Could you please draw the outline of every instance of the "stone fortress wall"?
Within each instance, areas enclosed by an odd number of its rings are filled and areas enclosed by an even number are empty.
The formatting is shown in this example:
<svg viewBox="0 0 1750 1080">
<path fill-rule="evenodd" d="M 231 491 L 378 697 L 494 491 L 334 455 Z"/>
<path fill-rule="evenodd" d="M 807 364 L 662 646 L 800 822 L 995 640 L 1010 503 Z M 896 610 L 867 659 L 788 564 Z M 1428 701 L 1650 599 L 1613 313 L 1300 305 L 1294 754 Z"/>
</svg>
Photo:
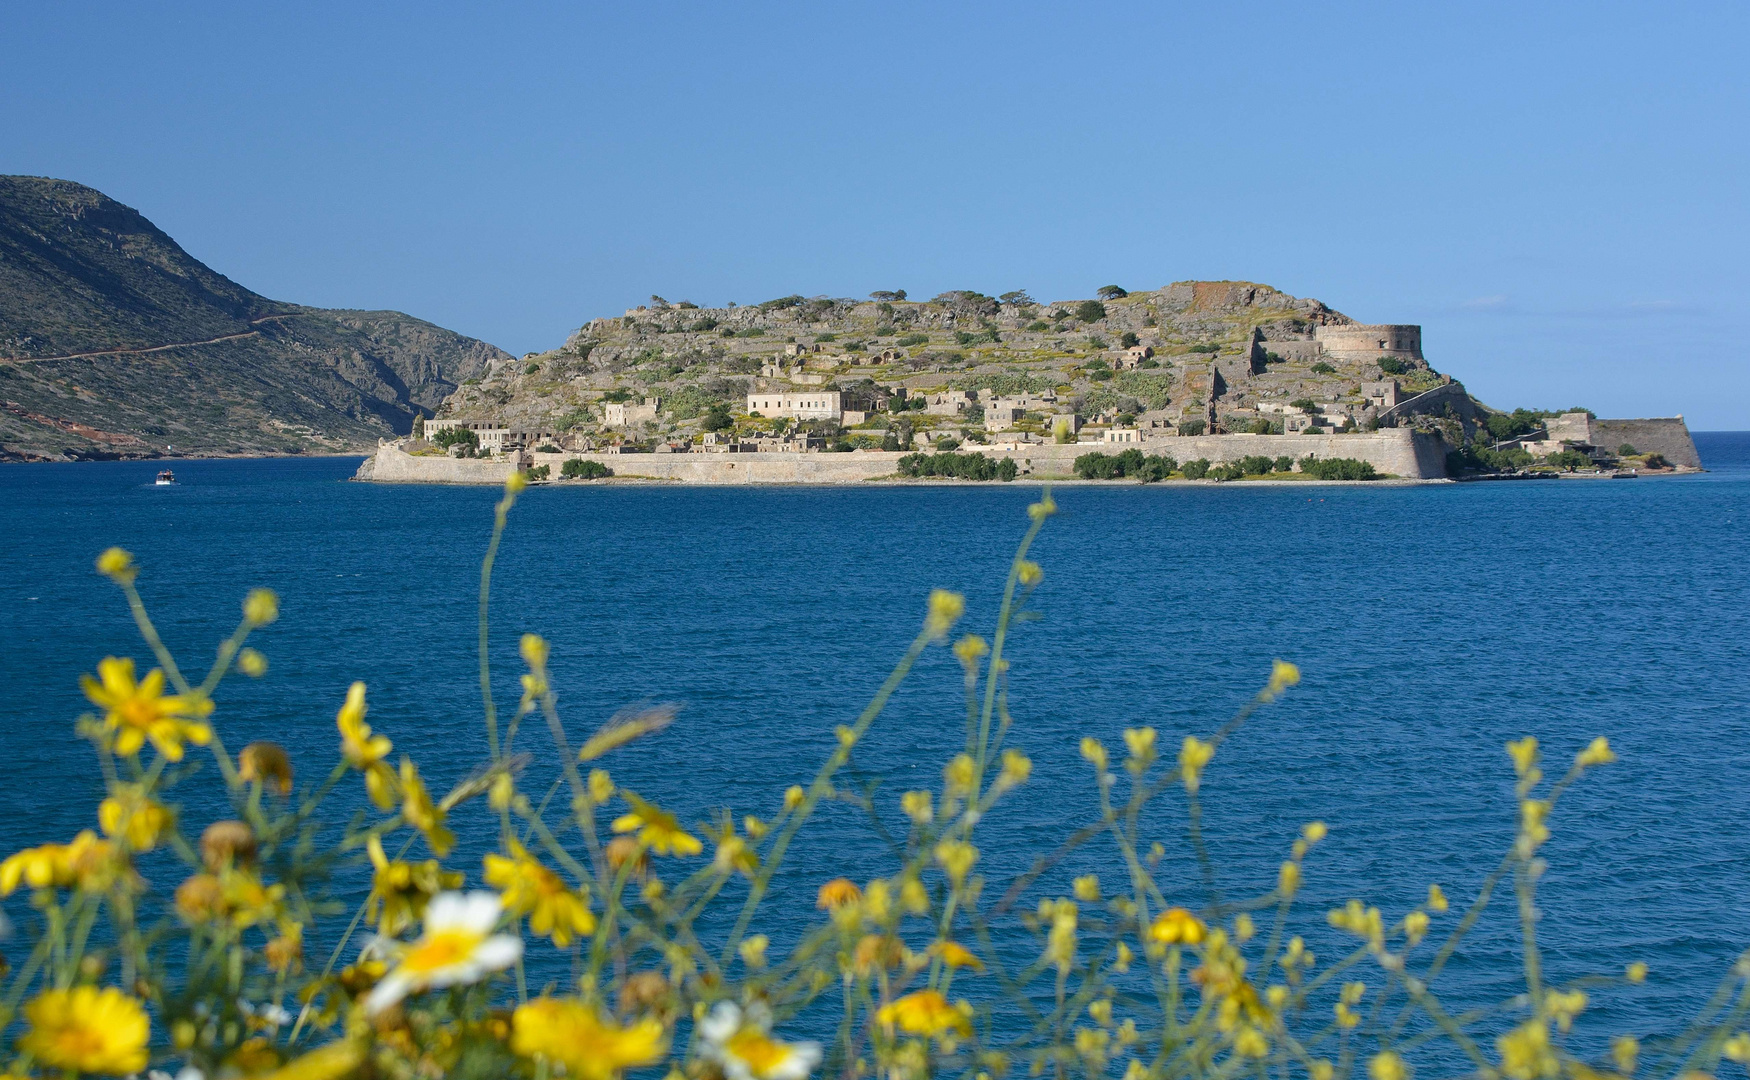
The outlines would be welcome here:
<svg viewBox="0 0 1750 1080">
<path fill-rule="evenodd" d="M 1106 443 L 1032 444 L 1011 450 L 985 449 L 987 457 L 1014 459 L 1023 478 L 1060 478 L 1072 475 L 1075 457 L 1092 452 L 1116 453 L 1133 447 L 1147 454 L 1169 454 L 1181 462 L 1204 458 L 1217 465 L 1247 456 L 1349 458 L 1370 462 L 1380 471 L 1408 479 L 1427 480 L 1445 477 L 1445 444 L 1438 436 L 1405 428 L 1343 435 L 1272 435 L 1166 436 L 1120 446 Z M 893 476 L 904 451 L 859 451 L 850 453 L 616 454 L 577 452 L 527 454 L 527 463 L 548 466 L 556 479 L 566 459 L 597 461 L 625 480 L 641 478 L 710 485 L 859 483 Z M 500 484 L 510 475 L 512 463 L 409 455 L 398 442 L 385 442 L 362 465 L 356 478 L 381 482 L 416 482 Z"/>
</svg>

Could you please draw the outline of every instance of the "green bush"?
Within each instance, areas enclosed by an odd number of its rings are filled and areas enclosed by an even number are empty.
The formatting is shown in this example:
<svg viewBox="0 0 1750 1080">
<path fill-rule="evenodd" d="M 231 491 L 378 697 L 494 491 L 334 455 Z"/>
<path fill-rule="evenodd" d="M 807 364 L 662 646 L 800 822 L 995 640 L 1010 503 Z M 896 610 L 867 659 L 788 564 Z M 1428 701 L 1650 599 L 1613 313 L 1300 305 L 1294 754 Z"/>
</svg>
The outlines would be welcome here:
<svg viewBox="0 0 1750 1080">
<path fill-rule="evenodd" d="M 1364 481 L 1378 479 L 1379 475 L 1371 463 L 1351 458 L 1338 458 L 1320 459 L 1309 456 L 1300 462 L 1301 471 L 1318 479 L 1329 480 Z"/>
<path fill-rule="evenodd" d="M 929 335 L 922 333 L 913 332 L 899 337 L 894 344 L 899 347 L 912 347 L 927 344 L 929 340 Z"/>
<path fill-rule="evenodd" d="M 1120 337 L 1120 347 L 1127 349 L 1137 346 L 1140 342 L 1138 337 L 1133 331 L 1124 331 Z"/>
<path fill-rule="evenodd" d="M 1037 320 L 1027 325 L 1025 328 L 1028 332 L 1045 332 L 1051 329 L 1051 324 L 1042 320 Z"/>
<path fill-rule="evenodd" d="M 715 403 L 707 409 L 700 421 L 701 429 L 708 432 L 715 432 L 729 430 L 734 427 L 734 420 L 727 406 L 722 403 Z"/>
<path fill-rule="evenodd" d="M 1406 361 L 1392 357 L 1385 357 L 1378 360 L 1378 365 L 1384 374 L 1393 375 L 1405 375 L 1410 368 Z"/>
<path fill-rule="evenodd" d="M 1196 480 L 1205 478 L 1211 470 L 1211 464 L 1208 459 L 1200 458 L 1184 463 L 1181 467 L 1181 471 L 1186 478 Z"/>
<path fill-rule="evenodd" d="M 550 443 L 544 443 L 536 447 L 536 453 L 557 453 L 561 452 L 560 448 Z"/>
<path fill-rule="evenodd" d="M 1219 482 L 1224 482 L 1242 479 L 1246 475 L 1246 471 L 1240 463 L 1225 463 L 1213 466 L 1207 472 L 1208 477 Z"/>
<path fill-rule="evenodd" d="M 1245 475 L 1263 475 L 1272 472 L 1275 466 L 1275 459 L 1269 457 L 1248 455 L 1241 458 L 1237 463 Z"/>
<path fill-rule="evenodd" d="M 937 450 L 943 452 L 950 452 L 958 449 L 961 445 L 960 441 L 950 436 L 940 436 L 934 440 L 934 444 Z"/>
<path fill-rule="evenodd" d="M 1177 470 L 1177 462 L 1170 456 L 1145 456 L 1139 448 L 1129 448 L 1116 455 L 1111 455 L 1101 452 L 1092 452 L 1078 456 L 1073 465 L 1076 475 L 1083 479 L 1109 479 L 1133 477 L 1148 483 L 1165 479 Z"/>
<path fill-rule="evenodd" d="M 1103 300 L 1111 300 L 1123 298 L 1128 296 L 1128 291 L 1121 287 L 1114 285 L 1108 285 L 1098 288 L 1097 295 Z"/>
<path fill-rule="evenodd" d="M 1220 345 L 1215 343 L 1206 343 L 1191 346 L 1188 351 L 1193 353 L 1206 354 L 1213 354 L 1220 351 Z"/>
<path fill-rule="evenodd" d="M 598 461 L 579 459 L 569 459 L 562 463 L 560 473 L 561 477 L 569 479 L 598 479 L 612 476 L 612 470 Z"/>
<path fill-rule="evenodd" d="M 1646 467 L 1654 469 L 1664 469 L 1673 467 L 1661 453 L 1653 452 L 1645 455 L 1644 460 Z"/>
<path fill-rule="evenodd" d="M 438 431 L 430 440 L 434 445 L 447 449 L 458 445 L 468 449 L 477 449 L 479 445 L 478 435 L 473 431 L 465 428 L 449 427 Z"/>
<path fill-rule="evenodd" d="M 979 453 L 942 452 L 933 454 L 913 453 L 900 458 L 896 465 L 898 474 L 909 477 L 948 477 L 972 480 L 992 480 L 1013 481 L 1019 472 L 1013 459 L 1005 458 L 999 461 Z"/>
<path fill-rule="evenodd" d="M 1565 449 L 1549 456 L 1546 460 L 1549 464 L 1572 471 L 1576 469 L 1593 467 L 1595 463 L 1590 456 L 1581 451 L 1570 449 Z"/>
<path fill-rule="evenodd" d="M 1282 473 L 1290 473 L 1293 469 L 1294 459 L 1287 455 L 1277 456 L 1274 462 L 1275 471 Z"/>
<path fill-rule="evenodd" d="M 1624 443 L 1617 448 L 1618 455 L 1624 457 L 1637 456 L 1638 452 L 1632 444 Z"/>
<path fill-rule="evenodd" d="M 1310 369 L 1311 373 L 1324 375 L 1327 374 L 1334 374 L 1337 369 L 1325 361 L 1320 361 L 1313 364 Z"/>
<path fill-rule="evenodd" d="M 1316 403 L 1309 398 L 1301 398 L 1290 402 L 1290 406 L 1310 415 L 1316 414 L 1318 410 Z"/>
<path fill-rule="evenodd" d="M 1182 436 L 1201 436 L 1206 430 L 1206 421 L 1201 418 L 1191 419 L 1178 423 L 1178 433 Z"/>
<path fill-rule="evenodd" d="M 1104 304 L 1096 300 L 1090 300 L 1079 303 L 1074 309 L 1074 315 L 1081 322 L 1090 324 L 1105 318 L 1107 314 L 1107 310 Z"/>
</svg>

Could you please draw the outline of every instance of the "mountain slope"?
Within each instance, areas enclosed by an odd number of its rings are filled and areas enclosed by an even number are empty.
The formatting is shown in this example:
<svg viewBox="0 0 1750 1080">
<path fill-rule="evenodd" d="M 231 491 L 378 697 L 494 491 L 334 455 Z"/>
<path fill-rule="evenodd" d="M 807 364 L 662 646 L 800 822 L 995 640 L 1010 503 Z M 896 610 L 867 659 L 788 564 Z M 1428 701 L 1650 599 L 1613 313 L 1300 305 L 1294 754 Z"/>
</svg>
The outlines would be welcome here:
<svg viewBox="0 0 1750 1080">
<path fill-rule="evenodd" d="M 400 313 L 318 309 L 264 298 L 201 264 L 138 212 L 82 185 L 61 180 L 0 176 L 0 461 L 206 454 L 330 453 L 368 448 L 381 436 L 408 432 L 416 415 L 428 415 L 465 380 L 510 357 L 495 347 Z"/>
</svg>

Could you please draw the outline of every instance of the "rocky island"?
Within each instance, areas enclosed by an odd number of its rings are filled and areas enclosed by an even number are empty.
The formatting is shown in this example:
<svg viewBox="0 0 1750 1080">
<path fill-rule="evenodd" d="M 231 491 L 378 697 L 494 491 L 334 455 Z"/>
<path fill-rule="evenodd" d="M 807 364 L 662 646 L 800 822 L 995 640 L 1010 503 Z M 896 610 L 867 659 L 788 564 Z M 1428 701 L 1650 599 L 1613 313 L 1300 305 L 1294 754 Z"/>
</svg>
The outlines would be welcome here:
<svg viewBox="0 0 1750 1080">
<path fill-rule="evenodd" d="M 954 290 L 920 302 L 895 289 L 861 300 L 791 295 L 748 306 L 707 307 L 658 297 L 617 317 L 593 319 L 555 350 L 496 360 L 461 385 L 405 439 L 383 440 L 358 475 L 376 481 L 497 482 L 518 468 L 540 479 L 611 477 L 703 483 L 840 483 L 916 477 L 1141 479 L 1239 479 L 1250 477 L 1431 480 L 1466 476 L 1627 475 L 1695 470 L 1701 465 L 1682 418 L 1603 420 L 1584 409 L 1502 411 L 1483 404 L 1425 359 L 1419 325 L 1361 323 L 1323 304 L 1249 282 L 1186 281 L 1143 292 L 1107 285 L 1095 298 L 1041 302 L 1018 290 L 997 296 Z"/>
</svg>

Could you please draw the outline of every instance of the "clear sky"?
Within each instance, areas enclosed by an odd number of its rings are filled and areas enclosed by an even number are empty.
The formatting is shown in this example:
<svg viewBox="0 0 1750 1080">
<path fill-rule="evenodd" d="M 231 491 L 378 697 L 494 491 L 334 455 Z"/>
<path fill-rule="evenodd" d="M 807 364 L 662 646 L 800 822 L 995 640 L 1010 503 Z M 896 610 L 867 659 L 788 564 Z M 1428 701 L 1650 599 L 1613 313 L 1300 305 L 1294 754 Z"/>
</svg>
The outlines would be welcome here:
<svg viewBox="0 0 1750 1080">
<path fill-rule="evenodd" d="M 831 4 L 74 3 L 9 0 L 0 27 L 0 171 L 77 179 L 137 208 L 213 268 L 270 297 L 326 306 L 400 309 L 520 353 L 555 346 L 580 323 L 662 295 L 709 305 L 784 295 L 1025 288 L 1041 299 L 1085 297 L 1108 282 L 1139 290 L 1189 278 L 1254 280 L 1321 300 L 1362 321 L 1422 323 L 1428 358 L 1496 407 L 1588 405 L 1604 415 L 1687 415 L 1693 427 L 1750 429 L 1750 371 L 1741 354 L 1750 292 L 1746 203 L 1750 6 L 1743 3 L 1425 3 Z"/>
</svg>

